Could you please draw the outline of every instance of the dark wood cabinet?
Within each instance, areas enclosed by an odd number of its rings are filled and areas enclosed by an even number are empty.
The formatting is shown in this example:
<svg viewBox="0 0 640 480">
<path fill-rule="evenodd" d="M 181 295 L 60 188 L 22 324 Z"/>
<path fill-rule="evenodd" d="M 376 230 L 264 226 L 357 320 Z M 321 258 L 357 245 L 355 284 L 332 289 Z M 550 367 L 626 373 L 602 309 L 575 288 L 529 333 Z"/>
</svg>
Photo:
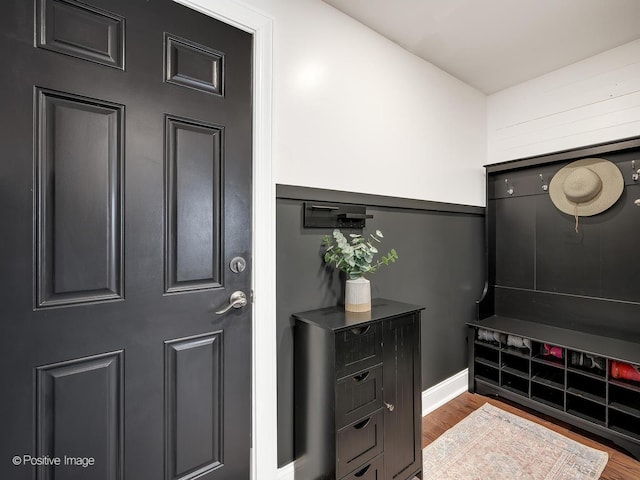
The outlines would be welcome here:
<svg viewBox="0 0 640 480">
<path fill-rule="evenodd" d="M 370 312 L 357 313 L 345 312 L 341 306 L 295 314 L 294 345 L 296 476 L 306 479 L 365 480 L 405 480 L 422 477 L 421 435 L 420 314 L 423 307 L 375 298 Z"/>
</svg>

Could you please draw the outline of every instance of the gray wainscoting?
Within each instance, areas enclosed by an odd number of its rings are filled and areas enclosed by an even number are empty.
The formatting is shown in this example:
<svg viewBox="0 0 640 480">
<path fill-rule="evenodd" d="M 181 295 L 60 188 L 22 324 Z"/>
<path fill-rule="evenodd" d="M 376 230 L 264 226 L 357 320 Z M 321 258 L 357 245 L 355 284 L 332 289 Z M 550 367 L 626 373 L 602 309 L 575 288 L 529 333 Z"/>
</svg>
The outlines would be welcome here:
<svg viewBox="0 0 640 480">
<path fill-rule="evenodd" d="M 368 220 L 364 234 L 380 229 L 385 236 L 381 251 L 394 247 L 400 256 L 397 263 L 381 269 L 370 277 L 373 296 L 426 306 L 422 315 L 422 390 L 427 389 L 467 367 L 465 322 L 475 320 L 475 302 L 481 295 L 485 279 L 484 208 L 280 185 L 277 189 L 277 331 L 278 355 L 278 464 L 283 466 L 293 461 L 293 350 L 292 313 L 335 305 L 343 300 L 343 282 L 338 273 L 323 265 L 321 242 L 323 235 L 331 233 L 332 229 L 303 228 L 303 201 L 308 200 L 363 204 L 374 218 Z"/>
</svg>

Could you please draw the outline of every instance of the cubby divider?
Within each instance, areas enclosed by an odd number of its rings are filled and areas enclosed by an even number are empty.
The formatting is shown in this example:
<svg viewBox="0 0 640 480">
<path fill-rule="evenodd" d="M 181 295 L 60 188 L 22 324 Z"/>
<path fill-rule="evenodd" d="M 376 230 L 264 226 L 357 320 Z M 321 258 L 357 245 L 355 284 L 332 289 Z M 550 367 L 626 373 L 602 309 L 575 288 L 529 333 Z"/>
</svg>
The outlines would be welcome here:
<svg viewBox="0 0 640 480">
<path fill-rule="evenodd" d="M 564 409 L 564 393 L 562 390 L 537 383 L 532 383 L 531 388 L 531 398 L 539 402 L 557 409 L 562 410 Z"/>
<path fill-rule="evenodd" d="M 609 428 L 624 435 L 640 440 L 640 418 L 634 415 L 629 415 L 613 409 L 609 409 Z"/>
<path fill-rule="evenodd" d="M 606 402 L 606 383 L 603 378 L 599 380 L 591 377 L 574 372 L 568 370 L 567 375 L 567 392 L 573 395 L 582 397 L 589 400 L 603 404 Z"/>
<path fill-rule="evenodd" d="M 531 377 L 532 381 L 560 389 L 564 389 L 565 383 L 565 374 L 564 370 L 554 365 L 550 365 L 546 363 L 539 362 L 534 360 L 531 366 Z"/>
<path fill-rule="evenodd" d="M 610 380 L 609 378 L 609 384 L 618 386 L 622 388 L 628 389 L 628 390 L 640 393 L 640 385 L 636 382 L 634 382 L 622 379 L 615 379 L 611 378 Z"/>
<path fill-rule="evenodd" d="M 499 359 L 500 351 L 498 348 L 493 348 L 489 346 L 484 342 L 477 341 L 475 347 L 476 352 L 475 357 L 476 361 L 479 360 L 488 365 L 492 365 L 498 367 L 499 363 Z"/>
<path fill-rule="evenodd" d="M 609 388 L 609 407 L 623 413 L 640 418 L 640 392 L 623 387 L 610 383 Z"/>
<path fill-rule="evenodd" d="M 503 352 L 502 355 L 502 361 L 501 366 L 503 371 L 511 374 L 521 376 L 525 378 L 529 378 L 529 372 L 530 368 L 528 359 L 520 356 L 516 356 L 509 353 Z"/>
<path fill-rule="evenodd" d="M 530 358 L 531 354 L 530 350 L 527 348 L 519 348 L 511 346 L 503 346 L 501 350 L 504 353 L 524 358 Z"/>
<path fill-rule="evenodd" d="M 528 379 L 524 378 L 520 375 L 516 375 L 503 371 L 501 377 L 501 382 L 500 386 L 504 388 L 520 395 L 529 396 L 529 383 Z"/>
<path fill-rule="evenodd" d="M 568 392 L 566 402 L 566 411 L 571 414 L 600 425 L 605 425 L 606 419 L 606 406 L 603 404 L 590 401 L 581 396 L 574 395 Z"/>
<path fill-rule="evenodd" d="M 476 379 L 497 385 L 499 385 L 499 371 L 497 365 L 493 367 L 486 364 L 483 361 L 476 359 L 475 366 L 475 373 Z"/>
</svg>

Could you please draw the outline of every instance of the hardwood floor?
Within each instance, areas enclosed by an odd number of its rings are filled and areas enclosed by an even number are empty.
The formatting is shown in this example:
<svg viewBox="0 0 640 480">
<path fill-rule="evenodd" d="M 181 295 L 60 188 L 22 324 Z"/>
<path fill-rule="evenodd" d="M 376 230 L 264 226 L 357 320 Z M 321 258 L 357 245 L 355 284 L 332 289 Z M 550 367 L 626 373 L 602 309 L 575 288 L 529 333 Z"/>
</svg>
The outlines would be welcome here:
<svg viewBox="0 0 640 480">
<path fill-rule="evenodd" d="M 590 447 L 605 451 L 609 454 L 609 460 L 600 480 L 640 480 L 640 463 L 628 455 L 620 451 L 610 442 L 582 431 L 578 431 L 573 427 L 545 416 L 535 415 L 525 408 L 511 404 L 505 400 L 465 392 L 459 396 L 423 418 L 423 431 L 422 442 L 423 448 L 472 412 L 487 402 L 504 410 L 535 422 Z"/>
</svg>

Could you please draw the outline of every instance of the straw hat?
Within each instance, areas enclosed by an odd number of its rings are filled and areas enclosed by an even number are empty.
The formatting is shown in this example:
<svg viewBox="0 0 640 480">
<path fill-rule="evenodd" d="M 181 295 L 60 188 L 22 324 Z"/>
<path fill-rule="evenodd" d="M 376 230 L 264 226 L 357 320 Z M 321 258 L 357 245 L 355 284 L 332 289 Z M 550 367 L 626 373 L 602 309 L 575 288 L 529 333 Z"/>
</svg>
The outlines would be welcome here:
<svg viewBox="0 0 640 480">
<path fill-rule="evenodd" d="M 554 175 L 549 185 L 549 194 L 554 205 L 560 210 L 577 218 L 581 216 L 590 216 L 598 214 L 613 206 L 620 197 L 624 188 L 624 179 L 618 167 L 610 161 L 600 158 L 589 158 L 575 161 L 565 166 Z"/>
</svg>

